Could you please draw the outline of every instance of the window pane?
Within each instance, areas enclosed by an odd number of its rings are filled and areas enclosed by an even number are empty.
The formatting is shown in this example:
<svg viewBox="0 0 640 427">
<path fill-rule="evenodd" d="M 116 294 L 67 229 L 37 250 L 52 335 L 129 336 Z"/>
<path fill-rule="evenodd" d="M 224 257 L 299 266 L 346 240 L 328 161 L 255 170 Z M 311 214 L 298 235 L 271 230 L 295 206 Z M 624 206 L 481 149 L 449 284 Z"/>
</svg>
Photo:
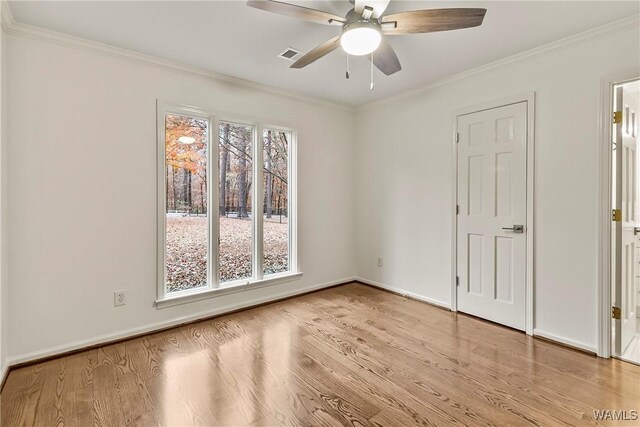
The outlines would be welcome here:
<svg viewBox="0 0 640 427">
<path fill-rule="evenodd" d="M 252 202 L 251 194 L 252 184 L 253 127 L 245 125 L 226 122 L 221 122 L 219 129 L 219 165 L 220 169 L 219 186 L 219 257 L 220 281 L 225 282 L 252 277 L 252 253 L 253 243 Z"/>
<path fill-rule="evenodd" d="M 265 129 L 263 136 L 263 157 L 264 163 L 263 174 L 264 178 L 263 235 L 263 274 L 265 275 L 289 271 L 289 245 L 288 172 L 288 151 L 292 133 Z"/>
<path fill-rule="evenodd" d="M 166 114 L 165 119 L 166 216 L 166 282 L 167 292 L 196 288 L 207 285 L 207 232 L 208 228 L 207 211 L 207 156 L 208 124 L 207 120 L 182 115 Z"/>
</svg>

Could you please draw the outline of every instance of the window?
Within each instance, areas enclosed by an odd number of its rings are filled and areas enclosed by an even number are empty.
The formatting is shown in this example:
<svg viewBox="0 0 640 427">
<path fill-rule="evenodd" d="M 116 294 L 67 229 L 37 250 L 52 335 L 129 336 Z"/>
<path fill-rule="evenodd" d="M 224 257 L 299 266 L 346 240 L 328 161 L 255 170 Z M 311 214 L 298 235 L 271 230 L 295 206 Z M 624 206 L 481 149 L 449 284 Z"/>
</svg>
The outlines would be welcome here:
<svg viewBox="0 0 640 427">
<path fill-rule="evenodd" d="M 252 201 L 253 171 L 253 152 L 254 130 L 253 126 L 220 121 L 219 130 L 219 165 L 220 175 L 218 183 L 219 205 L 219 270 L 221 283 L 237 280 L 251 278 L 253 274 L 253 259 L 254 233 Z"/>
<path fill-rule="evenodd" d="M 176 114 L 165 114 L 165 157 L 166 237 L 165 241 L 166 255 L 166 286 L 168 292 L 207 286 L 208 255 L 207 231 L 208 225 L 207 210 L 207 154 L 209 142 L 209 131 L 210 125 L 208 119 Z"/>
<path fill-rule="evenodd" d="M 296 268 L 295 249 L 295 130 L 253 122 L 230 120 L 188 107 L 159 104 L 158 111 L 159 166 L 158 170 L 159 204 L 159 269 L 158 304 L 184 297 L 208 296 L 212 293 L 242 290 L 253 285 L 274 283 L 299 276 Z M 218 144 L 214 144 L 217 130 Z"/>
<path fill-rule="evenodd" d="M 264 164 L 263 173 L 264 199 L 263 220 L 263 271 L 265 275 L 289 271 L 290 248 L 289 211 L 289 145 L 292 138 L 291 132 L 268 129 L 263 130 L 263 160 Z"/>
</svg>

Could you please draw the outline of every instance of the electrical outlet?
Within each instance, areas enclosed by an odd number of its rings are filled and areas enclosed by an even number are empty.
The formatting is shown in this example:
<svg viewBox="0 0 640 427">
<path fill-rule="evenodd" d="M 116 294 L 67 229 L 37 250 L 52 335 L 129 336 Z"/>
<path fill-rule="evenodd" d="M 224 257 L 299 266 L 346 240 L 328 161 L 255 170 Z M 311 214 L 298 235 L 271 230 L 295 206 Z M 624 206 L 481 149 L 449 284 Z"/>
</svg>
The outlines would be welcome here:
<svg viewBox="0 0 640 427">
<path fill-rule="evenodd" d="M 114 292 L 114 306 L 116 307 L 126 305 L 126 291 L 123 290 L 119 290 Z"/>
<path fill-rule="evenodd" d="M 377 257 L 377 266 L 379 267 L 383 267 L 383 258 L 381 257 Z"/>
</svg>

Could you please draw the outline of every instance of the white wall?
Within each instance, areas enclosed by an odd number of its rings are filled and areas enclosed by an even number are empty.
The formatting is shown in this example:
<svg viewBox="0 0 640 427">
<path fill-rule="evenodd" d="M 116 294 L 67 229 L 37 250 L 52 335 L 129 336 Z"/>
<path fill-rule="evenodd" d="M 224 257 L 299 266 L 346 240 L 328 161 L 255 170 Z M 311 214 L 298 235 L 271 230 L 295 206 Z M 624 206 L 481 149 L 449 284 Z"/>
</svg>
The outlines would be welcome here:
<svg viewBox="0 0 640 427">
<path fill-rule="evenodd" d="M 535 158 L 535 322 L 535 332 L 595 351 L 597 314 L 596 257 L 598 166 L 597 156 L 599 105 L 602 78 L 613 73 L 634 70 L 639 74 L 639 33 L 637 24 L 626 29 L 564 47 L 537 57 L 486 71 L 414 94 L 361 109 L 356 116 L 356 150 L 357 274 L 361 277 L 450 306 L 451 266 L 452 146 L 453 112 L 458 109 L 532 91 L 536 91 Z M 383 269 L 376 266 L 376 256 L 384 257 Z"/>
<path fill-rule="evenodd" d="M 5 200 L 6 193 L 5 188 L 6 181 L 4 177 L 7 169 L 5 165 L 6 161 L 5 140 L 6 127 L 5 115 L 6 111 L 5 104 L 5 74 L 6 63 L 5 56 L 6 52 L 5 45 L 5 35 L 2 27 L 0 24 L 0 382 L 2 381 L 7 364 L 6 349 L 7 331 L 6 288 L 5 247 L 6 238 L 5 229 L 6 222 L 5 207 L 6 207 Z"/>
<path fill-rule="evenodd" d="M 337 106 L 321 105 L 222 83 L 94 53 L 9 35 L 8 40 L 8 119 L 11 124 L 8 135 L 9 283 L 9 304 L 11 323 L 8 345 L 12 362 L 31 358 L 208 312 L 212 312 L 353 277 L 355 273 L 353 226 L 353 113 Z M 298 281 L 159 310 L 153 306 L 156 295 L 156 98 L 234 114 L 259 117 L 271 123 L 288 125 L 299 129 L 298 170 L 300 264 L 305 276 Z M 128 301 L 125 307 L 113 308 L 113 290 L 126 289 Z"/>
</svg>

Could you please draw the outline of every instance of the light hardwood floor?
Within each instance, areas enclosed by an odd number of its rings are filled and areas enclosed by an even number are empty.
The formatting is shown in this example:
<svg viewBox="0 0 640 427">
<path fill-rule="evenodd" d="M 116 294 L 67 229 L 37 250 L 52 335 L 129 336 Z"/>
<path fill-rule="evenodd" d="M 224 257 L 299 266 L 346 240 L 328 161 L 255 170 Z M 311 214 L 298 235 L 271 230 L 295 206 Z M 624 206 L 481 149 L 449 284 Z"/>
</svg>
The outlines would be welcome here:
<svg viewBox="0 0 640 427">
<path fill-rule="evenodd" d="M 616 360 L 605 360 L 530 337 L 503 327 L 358 284 L 351 284 L 99 348 L 11 371 L 0 399 L 2 426 L 25 425 L 51 426 L 130 425 L 373 425 L 396 426 L 421 425 L 485 425 L 518 426 L 597 425 L 592 413 L 596 409 L 640 410 L 640 367 Z"/>
</svg>

